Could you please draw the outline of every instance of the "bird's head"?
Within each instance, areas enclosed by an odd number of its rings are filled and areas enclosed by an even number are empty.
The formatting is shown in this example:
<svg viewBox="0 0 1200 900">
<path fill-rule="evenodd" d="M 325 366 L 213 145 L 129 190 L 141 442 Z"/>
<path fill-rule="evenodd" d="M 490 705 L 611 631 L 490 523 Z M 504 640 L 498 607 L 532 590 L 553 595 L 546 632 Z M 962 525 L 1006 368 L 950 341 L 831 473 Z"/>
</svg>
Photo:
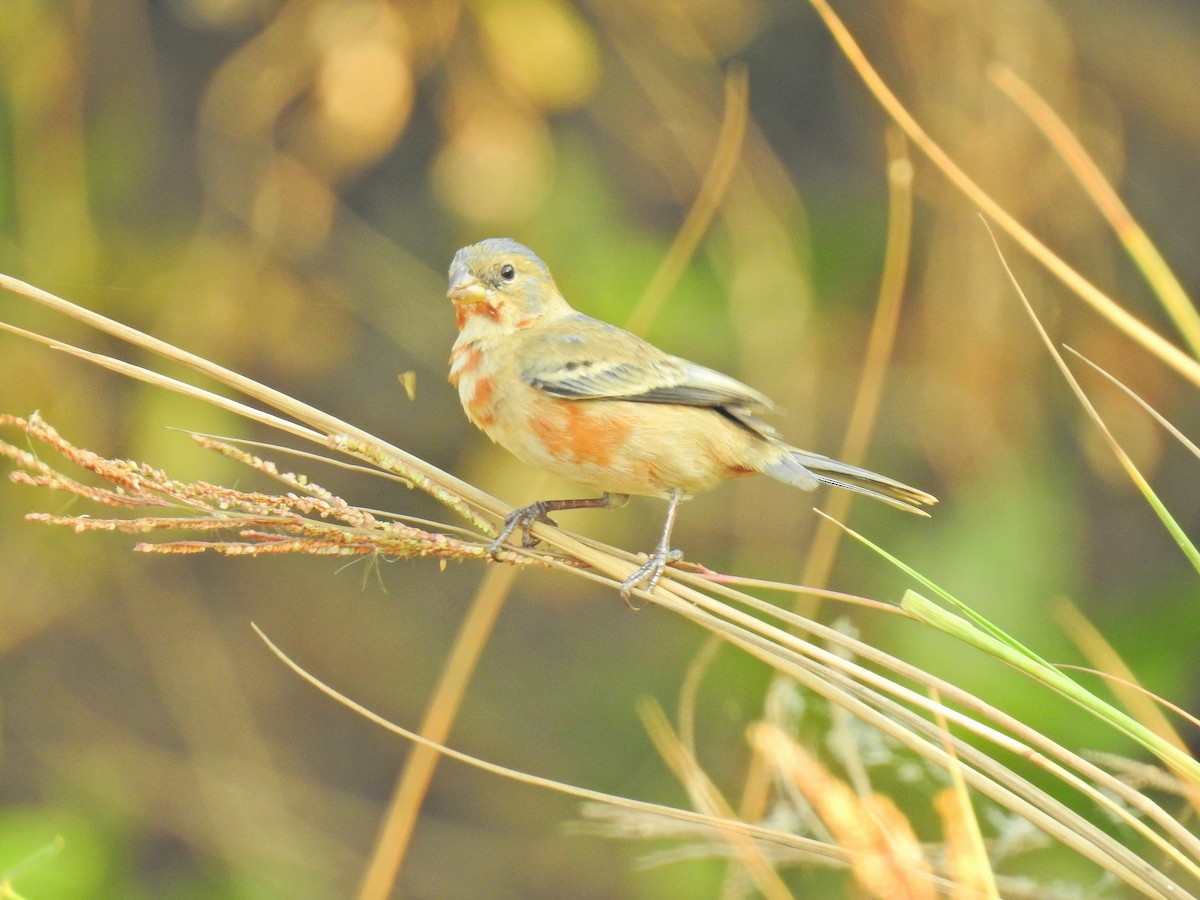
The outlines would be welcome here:
<svg viewBox="0 0 1200 900">
<path fill-rule="evenodd" d="M 508 238 L 491 238 L 458 250 L 450 265 L 447 297 L 455 304 L 460 329 L 471 316 L 481 315 L 494 322 L 518 328 L 549 313 L 569 311 L 569 307 L 561 296 L 545 263 L 530 249 Z"/>
</svg>

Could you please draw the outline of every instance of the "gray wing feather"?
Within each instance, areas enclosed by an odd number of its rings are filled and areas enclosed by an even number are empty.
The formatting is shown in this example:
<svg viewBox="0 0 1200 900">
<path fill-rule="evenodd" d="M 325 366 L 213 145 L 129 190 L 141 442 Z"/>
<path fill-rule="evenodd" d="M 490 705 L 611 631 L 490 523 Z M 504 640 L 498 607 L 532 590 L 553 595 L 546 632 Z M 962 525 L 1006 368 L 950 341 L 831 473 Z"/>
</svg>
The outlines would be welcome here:
<svg viewBox="0 0 1200 900">
<path fill-rule="evenodd" d="M 580 316 L 570 323 L 571 329 L 539 335 L 527 346 L 531 360 L 521 372 L 522 379 L 530 385 L 555 396 L 578 400 L 618 399 L 636 402 L 672 404 L 711 408 L 722 412 L 749 428 L 766 436 L 774 435 L 773 429 L 754 414 L 770 411 L 774 406 L 766 396 L 734 379 L 719 372 L 664 353 L 631 333 L 588 317 Z M 603 357 L 594 352 L 595 342 L 587 337 L 603 332 Z"/>
</svg>

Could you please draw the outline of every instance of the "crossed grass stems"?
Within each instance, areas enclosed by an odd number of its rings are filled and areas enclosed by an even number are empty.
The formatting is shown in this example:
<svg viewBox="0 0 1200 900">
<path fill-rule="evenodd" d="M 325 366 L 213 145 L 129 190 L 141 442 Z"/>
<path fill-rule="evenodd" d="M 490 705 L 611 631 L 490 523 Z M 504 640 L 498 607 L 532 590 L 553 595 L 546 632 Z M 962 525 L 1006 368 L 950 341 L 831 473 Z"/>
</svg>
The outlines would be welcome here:
<svg viewBox="0 0 1200 900">
<path fill-rule="evenodd" d="M 753 887 L 769 897 L 791 896 L 778 871 L 794 864 L 846 869 L 865 894 L 875 896 L 1075 896 L 1075 888 L 997 874 L 995 865 L 1050 838 L 1096 864 L 1100 887 L 1121 881 L 1147 897 L 1189 897 L 1200 884 L 1200 841 L 1183 820 L 1200 807 L 1200 770 L 1157 705 L 1126 676 L 1114 675 L 1111 648 L 1073 612 L 1074 633 L 1093 658 L 1104 658 L 1124 711 L 1107 702 L 895 557 L 838 523 L 845 504 L 820 529 L 803 588 L 719 575 L 699 567 L 676 568 L 645 599 L 710 632 L 712 639 L 687 676 L 675 727 L 657 706 L 645 704 L 642 716 L 664 759 L 686 789 L 694 810 L 675 809 L 578 788 L 469 757 L 442 744 L 472 666 L 461 667 L 443 696 L 442 723 L 417 733 L 381 719 L 329 688 L 263 640 L 302 677 L 375 723 L 417 743 L 428 761 L 444 755 L 522 782 L 580 797 L 586 828 L 612 837 L 674 839 L 679 848 L 646 858 L 649 865 L 694 856 L 729 857 L 732 888 Z M 0 451 L 18 465 L 11 478 L 128 512 L 112 517 L 29 515 L 77 531 L 111 530 L 144 535 L 180 529 L 203 535 L 189 540 L 142 541 L 136 551 L 244 555 L 279 553 L 456 560 L 488 558 L 488 538 L 507 510 L 500 502 L 388 442 L 227 369 L 8 276 L 0 276 L 0 288 L 205 375 L 273 412 L 137 366 L 0 323 L 0 327 L 136 379 L 193 397 L 322 448 L 320 453 L 192 434 L 202 445 L 283 484 L 279 493 L 243 491 L 203 482 L 180 482 L 143 463 L 105 458 L 71 444 L 39 417 L 0 416 L 0 423 L 23 434 L 27 447 L 1 442 Z M 761 587 L 851 602 L 925 623 L 1002 660 L 1120 732 L 1159 761 L 1155 767 L 1075 752 L 971 694 L 835 629 L 738 588 Z M 724 644 L 764 661 L 778 676 L 765 701 L 763 718 L 747 731 L 753 759 L 740 809 L 734 810 L 696 762 L 693 707 L 711 651 Z M 896 100 L 823 0 L 811 0 L 848 58 L 904 134 L 1004 232 L 1124 334 L 1197 386 L 1200 370 L 1194 358 L 1156 335 L 1049 251 L 966 176 Z M 993 79 L 1040 127 L 1105 214 L 1194 354 L 1200 346 L 1200 321 L 1161 257 L 1062 123 L 1030 88 L 1005 69 Z M 871 343 L 843 457 L 850 460 L 865 448 L 891 348 L 908 249 L 911 168 L 899 139 L 890 140 L 892 201 L 888 255 Z M 281 470 L 268 454 L 334 464 L 422 489 L 466 520 L 468 529 L 350 505 L 304 476 Z M 729 77 L 725 118 L 710 172 L 638 315 L 652 317 L 700 240 L 729 180 L 745 120 L 744 72 Z M 861 778 L 869 746 L 922 761 L 927 777 L 946 785 L 933 799 L 944 837 L 935 847 L 920 843 L 905 813 Z M 909 574 L 919 586 L 896 606 L 820 590 L 840 534 L 858 539 Z M 639 564 L 625 551 L 539 525 L 540 548 L 502 552 L 501 563 L 542 566 L 616 586 Z M 398 870 L 433 763 L 415 775 L 409 762 L 364 881 L 362 896 L 385 896 Z M 1040 339 L 1121 464 L 1199 573 L 1200 554 L 1099 417 L 1013 279 Z M 829 770 L 799 739 L 798 698 L 820 699 L 831 722 L 851 739 L 842 742 L 845 779 Z M 1106 825 L 1094 823 L 1020 773 L 1032 767 L 1089 801 Z M 63 473 L 40 458 L 39 446 L 92 474 L 91 484 Z M 1198 457 L 1200 450 L 1111 376 L 1101 371 Z M 984 840 L 975 806 L 987 809 L 998 836 Z M 1177 798 L 1183 809 L 1174 815 L 1150 794 Z M 507 589 L 493 578 L 491 604 Z"/>
</svg>

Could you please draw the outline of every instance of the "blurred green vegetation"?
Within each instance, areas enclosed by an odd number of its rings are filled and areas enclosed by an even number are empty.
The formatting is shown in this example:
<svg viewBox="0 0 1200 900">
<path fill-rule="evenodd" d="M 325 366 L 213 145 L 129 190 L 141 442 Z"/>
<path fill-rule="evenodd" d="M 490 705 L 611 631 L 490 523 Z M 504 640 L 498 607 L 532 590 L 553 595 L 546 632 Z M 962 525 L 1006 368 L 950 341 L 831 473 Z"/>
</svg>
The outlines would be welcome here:
<svg viewBox="0 0 1200 900">
<path fill-rule="evenodd" d="M 619 323 L 630 313 L 670 243 L 707 166 L 721 121 L 723 71 L 735 59 L 748 67 L 752 120 L 728 194 L 703 246 L 648 336 L 669 350 L 737 374 L 791 412 L 780 428 L 795 444 L 834 454 L 858 380 L 887 235 L 882 117 L 805 3 L 774 0 L 384 2 L 380 0 L 5 1 L 0 21 L 0 269 L 253 376 L 387 438 L 515 504 L 530 500 L 534 475 L 470 428 L 445 377 L 454 321 L 444 297 L 444 269 L 458 245 L 507 234 L 537 249 L 576 308 Z M 374 711 L 415 724 L 482 568 L 429 562 L 342 566 L 325 559 L 151 558 L 131 555 L 127 536 L 64 534 L 21 520 L 27 510 L 78 511 L 68 500 L 7 484 L 0 499 L 0 873 L 33 859 L 13 883 L 27 897 L 335 897 L 353 892 L 406 746 L 311 692 L 268 655 L 248 626 L 253 620 L 307 667 Z M 1153 690 L 1194 709 L 1200 697 L 1195 577 L 1086 421 L 1037 342 L 974 210 L 918 159 L 915 245 L 897 354 L 869 463 L 943 499 L 929 523 L 859 504 L 853 523 L 1053 661 L 1080 661 L 1053 618 L 1056 598 L 1072 597 Z M 1097 158 L 1195 296 L 1198 291 L 1200 9 L 1190 0 L 841 3 L 849 25 L 909 107 L 976 179 L 1074 265 L 1166 334 L 1170 328 L 1100 217 L 1041 137 L 984 73 L 997 60 L 1037 87 Z M 679 804 L 687 799 L 653 749 L 634 707 L 647 694 L 671 710 L 702 636 L 655 610 L 629 615 L 613 592 L 533 571 L 522 575 L 477 673 L 451 743 L 490 760 L 604 790 Z M 717 897 L 725 869 L 709 859 L 639 871 L 644 845 L 562 834 L 570 802 L 447 764 L 434 781 L 400 885 L 406 897 Z M 246 478 L 166 426 L 261 438 L 243 421 L 0 334 L 0 412 L 40 412 L 69 439 L 103 453 L 140 458 L 181 478 Z M 815 525 L 811 498 L 761 481 L 731 484 L 685 505 L 675 539 L 691 559 L 750 576 L 796 581 Z M 1049 733 L 1068 728 L 1073 746 L 1129 750 L 1016 676 L 916 624 L 854 613 L 869 640 L 963 685 Z M 1016 273 L 1055 334 L 1120 377 L 1188 434 L 1200 433 L 1196 395 L 1012 250 Z M 701 692 L 701 762 L 733 798 L 745 774 L 744 726 L 761 714 L 766 670 L 724 650 Z M 1113 388 L 1084 377 L 1101 412 L 1193 536 L 1200 518 L 1195 462 Z M 563 525 L 633 549 L 651 545 L 663 505 L 637 499 L 624 512 L 564 514 Z M 830 586 L 896 601 L 905 582 L 864 549 L 845 546 Z M 363 505 L 442 517 L 427 497 L 315 469 L 313 478 Z M 0 319 L 104 350 L 105 340 L 3 295 Z M 801 895 L 845 882 L 802 872 L 793 882 Z M 395 377 L 415 370 L 418 396 L 410 403 Z M 1041 871 L 1070 871 L 1071 860 L 1049 859 Z"/>
</svg>

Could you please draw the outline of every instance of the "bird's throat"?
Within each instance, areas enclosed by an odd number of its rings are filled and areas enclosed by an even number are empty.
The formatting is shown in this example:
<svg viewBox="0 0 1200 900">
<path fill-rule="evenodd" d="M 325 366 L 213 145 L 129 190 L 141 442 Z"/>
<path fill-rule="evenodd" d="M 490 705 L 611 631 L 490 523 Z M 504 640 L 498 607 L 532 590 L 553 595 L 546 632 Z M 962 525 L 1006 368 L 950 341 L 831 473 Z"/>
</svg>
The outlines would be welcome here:
<svg viewBox="0 0 1200 900">
<path fill-rule="evenodd" d="M 486 301 L 481 302 L 456 304 L 455 310 L 457 327 L 461 333 L 474 323 L 482 322 L 494 325 L 500 323 L 503 306 L 503 301 L 493 303 Z"/>
</svg>

